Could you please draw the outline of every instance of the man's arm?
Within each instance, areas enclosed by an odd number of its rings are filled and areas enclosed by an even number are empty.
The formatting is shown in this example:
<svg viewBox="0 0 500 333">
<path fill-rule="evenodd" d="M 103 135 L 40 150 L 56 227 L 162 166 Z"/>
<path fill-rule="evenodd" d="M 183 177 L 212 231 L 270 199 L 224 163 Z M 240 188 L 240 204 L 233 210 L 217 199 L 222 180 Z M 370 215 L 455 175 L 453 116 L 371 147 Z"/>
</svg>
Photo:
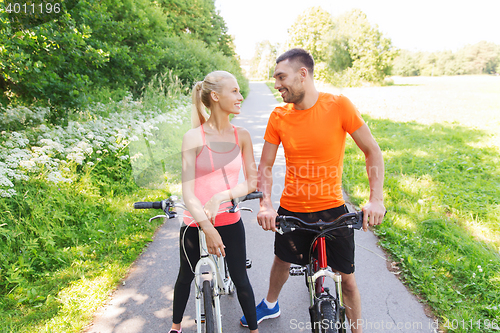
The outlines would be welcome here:
<svg viewBox="0 0 500 333">
<path fill-rule="evenodd" d="M 271 198 L 273 181 L 272 170 L 279 146 L 265 141 L 258 169 L 258 190 L 263 193 L 263 197 L 260 202 L 260 209 L 257 218 L 259 225 L 261 225 L 264 230 L 269 230 L 276 231 L 275 220 L 277 214 L 273 207 Z"/>
<path fill-rule="evenodd" d="M 364 213 L 363 228 L 366 232 L 368 224 L 371 226 L 381 224 L 386 211 L 384 204 L 383 192 L 384 174 L 384 163 L 382 153 L 377 143 L 373 137 L 367 125 L 365 123 L 351 135 L 357 145 L 363 152 L 365 156 L 366 166 L 369 181 L 370 191 L 369 203 L 362 208 Z"/>
</svg>

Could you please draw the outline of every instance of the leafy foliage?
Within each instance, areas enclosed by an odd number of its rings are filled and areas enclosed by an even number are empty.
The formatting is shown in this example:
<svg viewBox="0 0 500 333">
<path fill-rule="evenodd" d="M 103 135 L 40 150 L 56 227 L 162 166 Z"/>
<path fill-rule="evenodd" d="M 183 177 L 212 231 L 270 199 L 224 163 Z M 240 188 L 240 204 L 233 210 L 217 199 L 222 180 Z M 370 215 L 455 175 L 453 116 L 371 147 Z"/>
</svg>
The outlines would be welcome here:
<svg viewBox="0 0 500 333">
<path fill-rule="evenodd" d="M 222 52 L 225 55 L 230 57 L 235 56 L 234 46 L 233 41 L 231 36 L 227 34 L 227 28 L 223 19 L 215 9 L 214 1 L 208 0 L 197 1 L 195 0 L 163 0 L 158 2 L 164 10 L 166 17 L 167 24 L 171 26 L 175 35 L 181 36 L 187 33 L 192 35 L 197 39 L 204 41 L 207 45 Z"/>
<path fill-rule="evenodd" d="M 1 102 L 5 105 L 14 104 L 50 106 L 52 111 L 50 121 L 57 122 L 65 118 L 68 108 L 78 108 L 111 97 L 121 99 L 129 90 L 135 97 L 139 97 L 144 86 L 156 75 L 164 73 L 175 67 L 184 83 L 189 86 L 215 68 L 229 70 L 237 76 L 242 86 L 246 85 L 242 72 L 234 55 L 234 46 L 223 21 L 216 11 L 213 0 L 195 1 L 168 1 L 154 2 L 150 0 L 80 0 L 77 5 L 47 23 L 16 31 L 4 10 L 0 14 L 0 78 Z M 199 55 L 203 58 L 190 61 Z M 188 53 L 182 47 L 192 52 Z"/>
<path fill-rule="evenodd" d="M 413 52 L 402 50 L 400 54 L 394 61 L 394 74 L 404 76 L 410 76 L 425 75 L 429 76 L 473 74 L 494 74 L 500 72 L 500 45 L 483 41 L 476 44 L 466 46 L 454 53 L 450 51 L 444 51 L 431 53 L 427 52 Z"/>
<path fill-rule="evenodd" d="M 195 82 L 203 79 L 205 75 L 214 70 L 225 70 L 232 73 L 236 77 L 243 95 L 246 96 L 249 91 L 248 81 L 244 76 L 238 62 L 235 58 L 228 58 L 221 53 L 223 52 L 213 51 L 206 47 L 202 41 L 186 37 L 171 37 L 163 40 L 162 42 L 165 46 L 165 51 L 163 57 L 158 62 L 158 67 L 166 69 L 170 69 L 174 75 L 178 77 L 184 85 L 190 86 Z"/>
</svg>

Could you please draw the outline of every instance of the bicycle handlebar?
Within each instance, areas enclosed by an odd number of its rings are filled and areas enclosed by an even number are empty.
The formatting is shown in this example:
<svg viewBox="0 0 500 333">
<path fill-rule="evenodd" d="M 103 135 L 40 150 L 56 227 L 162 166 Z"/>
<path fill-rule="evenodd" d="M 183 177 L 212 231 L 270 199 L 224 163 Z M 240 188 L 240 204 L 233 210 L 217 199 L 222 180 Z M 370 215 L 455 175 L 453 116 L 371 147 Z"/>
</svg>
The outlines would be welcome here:
<svg viewBox="0 0 500 333">
<path fill-rule="evenodd" d="M 299 218 L 291 216 L 276 216 L 276 222 L 278 226 L 277 232 L 281 234 L 287 233 L 296 230 L 304 230 L 319 234 L 343 227 L 357 229 L 361 229 L 363 225 L 363 211 L 358 211 L 360 212 L 348 213 L 342 215 L 333 222 L 327 222 L 320 220 L 316 222 L 308 222 L 304 221 Z"/>
<path fill-rule="evenodd" d="M 133 204 L 134 209 L 162 209 L 166 213 L 169 218 L 172 218 L 176 216 L 176 213 L 170 210 L 177 204 L 174 203 L 174 199 L 171 197 L 169 199 L 165 199 L 161 201 L 151 202 L 137 202 Z M 233 213 L 238 211 L 237 207 L 239 203 L 244 201 L 249 200 L 260 198 L 263 196 L 262 192 L 255 191 L 244 196 L 236 198 L 231 200 L 232 206 L 227 212 Z"/>
<path fill-rule="evenodd" d="M 134 208 L 137 209 L 162 209 L 162 201 L 158 201 L 160 202 L 135 202 L 134 204 Z"/>
</svg>

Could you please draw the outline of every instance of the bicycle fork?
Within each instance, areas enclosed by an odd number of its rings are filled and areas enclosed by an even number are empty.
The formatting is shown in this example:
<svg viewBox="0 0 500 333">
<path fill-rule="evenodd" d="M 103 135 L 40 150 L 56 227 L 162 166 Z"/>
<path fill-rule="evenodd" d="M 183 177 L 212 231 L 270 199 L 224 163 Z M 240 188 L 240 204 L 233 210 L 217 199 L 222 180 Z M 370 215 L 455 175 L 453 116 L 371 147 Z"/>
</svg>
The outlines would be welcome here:
<svg viewBox="0 0 500 333">
<path fill-rule="evenodd" d="M 336 319 L 340 321 L 340 327 L 339 332 L 346 332 L 343 327 L 345 315 L 345 311 L 343 302 L 342 289 L 341 283 L 342 279 L 341 275 L 328 270 L 326 251 L 326 245 L 325 238 L 323 237 L 317 239 L 314 245 L 317 255 L 317 262 L 311 264 L 307 272 L 308 284 L 310 296 L 310 313 L 312 325 L 319 320 L 319 309 L 322 301 L 330 301 L 334 300 L 333 296 L 329 292 L 328 288 L 324 288 L 325 277 L 330 277 L 335 283 L 336 298 L 335 301 L 335 309 L 341 315 Z M 312 271 L 315 273 L 311 275 Z"/>
<path fill-rule="evenodd" d="M 315 273 L 312 275 L 308 275 L 308 282 L 311 299 L 311 307 L 314 303 L 315 295 L 319 295 L 325 292 L 324 283 L 325 277 L 329 277 L 333 279 L 335 283 L 336 293 L 338 296 L 338 301 L 340 306 L 343 306 L 342 288 L 341 286 L 342 278 L 340 274 L 334 273 L 328 270 L 327 258 L 326 253 L 326 244 L 325 239 L 326 238 L 322 237 L 317 239 L 314 245 L 317 256 L 317 263 L 315 263 L 316 267 L 312 267 Z M 320 278 L 322 279 L 316 283 L 316 282 Z"/>
</svg>

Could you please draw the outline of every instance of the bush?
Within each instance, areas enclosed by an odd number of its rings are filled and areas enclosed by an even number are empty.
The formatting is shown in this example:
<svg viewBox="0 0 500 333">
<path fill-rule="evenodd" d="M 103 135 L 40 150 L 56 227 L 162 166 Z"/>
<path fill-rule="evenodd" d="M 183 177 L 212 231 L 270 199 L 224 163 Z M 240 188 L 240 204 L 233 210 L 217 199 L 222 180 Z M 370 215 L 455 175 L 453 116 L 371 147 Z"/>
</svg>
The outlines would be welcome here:
<svg viewBox="0 0 500 333">
<path fill-rule="evenodd" d="M 244 97 L 249 93 L 249 88 L 248 81 L 244 76 L 241 67 L 236 59 L 225 56 L 221 52 L 210 49 L 201 41 L 189 38 L 174 37 L 165 39 L 163 43 L 165 46 L 165 53 L 158 66 L 163 72 L 167 69 L 172 69 L 172 73 L 180 78 L 183 84 L 190 87 L 197 81 L 203 80 L 206 74 L 215 70 L 224 70 L 233 74 L 237 79 L 241 92 Z"/>
</svg>

